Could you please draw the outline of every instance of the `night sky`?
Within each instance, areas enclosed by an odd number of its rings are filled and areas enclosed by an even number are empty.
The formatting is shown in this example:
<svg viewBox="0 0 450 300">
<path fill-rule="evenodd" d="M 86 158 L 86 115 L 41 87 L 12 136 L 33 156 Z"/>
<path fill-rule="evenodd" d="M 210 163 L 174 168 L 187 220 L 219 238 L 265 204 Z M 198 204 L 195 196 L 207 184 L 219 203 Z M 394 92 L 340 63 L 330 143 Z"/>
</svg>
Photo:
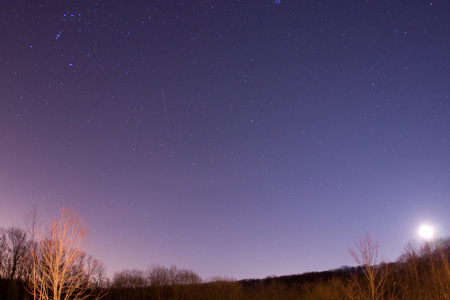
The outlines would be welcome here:
<svg viewBox="0 0 450 300">
<path fill-rule="evenodd" d="M 205 279 L 213 275 L 252 278 L 326 270 L 353 264 L 347 248 L 367 232 L 379 239 L 381 254 L 391 262 L 400 256 L 406 243 L 417 239 L 417 227 L 424 222 L 434 225 L 442 237 L 450 235 L 450 2 L 446 0 L 351 0 L 347 1 L 287 0 L 208 0 L 60 1 L 4 0 L 0 7 L 0 227 L 23 224 L 22 216 L 36 205 L 42 220 L 46 222 L 64 205 L 76 208 L 91 228 L 88 252 L 103 260 L 110 275 L 125 268 L 145 268 L 152 263 L 194 270 Z"/>
</svg>

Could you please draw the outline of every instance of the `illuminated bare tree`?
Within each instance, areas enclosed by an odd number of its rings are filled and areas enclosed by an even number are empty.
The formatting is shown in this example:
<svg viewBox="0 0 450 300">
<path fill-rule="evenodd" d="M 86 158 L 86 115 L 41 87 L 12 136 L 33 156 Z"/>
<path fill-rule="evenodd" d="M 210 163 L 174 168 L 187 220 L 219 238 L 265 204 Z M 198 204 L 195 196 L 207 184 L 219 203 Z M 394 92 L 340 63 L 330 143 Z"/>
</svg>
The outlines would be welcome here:
<svg viewBox="0 0 450 300">
<path fill-rule="evenodd" d="M 28 291 L 34 296 L 34 299 L 50 300 L 62 300 L 75 299 L 82 300 L 93 296 L 100 298 L 100 294 L 96 295 L 92 295 L 91 284 L 93 271 L 96 267 L 98 261 L 87 255 L 84 249 L 88 231 L 88 227 L 83 223 L 77 213 L 67 208 L 60 209 L 60 218 L 52 221 L 45 233 L 37 233 L 36 247 L 31 247 L 30 253 L 31 263 L 24 263 L 27 273 L 27 282 L 29 287 Z"/>
<path fill-rule="evenodd" d="M 382 299 L 386 291 L 387 279 L 389 274 L 388 271 L 388 267 L 379 257 L 378 249 L 379 251 L 378 241 L 373 239 L 367 232 L 366 235 L 357 242 L 355 242 L 355 249 L 349 249 L 350 254 L 356 263 L 360 266 L 363 276 L 362 281 L 360 277 L 355 275 L 350 285 L 349 293 L 350 299 L 363 299 L 378 300 Z"/>
</svg>

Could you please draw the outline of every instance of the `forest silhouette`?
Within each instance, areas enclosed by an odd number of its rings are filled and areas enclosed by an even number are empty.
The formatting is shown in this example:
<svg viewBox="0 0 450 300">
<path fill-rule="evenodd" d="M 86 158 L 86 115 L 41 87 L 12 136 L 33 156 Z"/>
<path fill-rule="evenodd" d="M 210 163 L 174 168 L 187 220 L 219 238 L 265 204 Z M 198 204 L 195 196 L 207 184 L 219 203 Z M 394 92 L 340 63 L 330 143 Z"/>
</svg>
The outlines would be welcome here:
<svg viewBox="0 0 450 300">
<path fill-rule="evenodd" d="M 152 300 L 201 300 L 205 299 L 244 300 L 284 299 L 307 300 L 313 299 L 384 300 L 409 300 L 414 299 L 429 300 L 450 299 L 450 238 L 442 238 L 407 244 L 401 256 L 394 262 L 386 262 L 380 259 L 378 241 L 367 234 L 360 238 L 349 250 L 349 255 L 354 259 L 356 266 L 345 266 L 332 270 L 258 279 L 236 280 L 232 278 L 216 277 L 204 280 L 194 271 L 173 266 L 167 267 L 154 264 L 142 269 L 126 269 L 115 272 L 111 278 L 106 277 L 106 267 L 100 260 L 89 255 L 86 251 L 86 236 L 88 229 L 76 211 L 66 208 L 61 208 L 59 217 L 55 218 L 48 226 L 41 226 L 36 208 L 25 216 L 25 224 L 23 228 L 15 226 L 0 229 L 0 300 L 50 299 L 57 300 L 63 299 Z"/>
</svg>

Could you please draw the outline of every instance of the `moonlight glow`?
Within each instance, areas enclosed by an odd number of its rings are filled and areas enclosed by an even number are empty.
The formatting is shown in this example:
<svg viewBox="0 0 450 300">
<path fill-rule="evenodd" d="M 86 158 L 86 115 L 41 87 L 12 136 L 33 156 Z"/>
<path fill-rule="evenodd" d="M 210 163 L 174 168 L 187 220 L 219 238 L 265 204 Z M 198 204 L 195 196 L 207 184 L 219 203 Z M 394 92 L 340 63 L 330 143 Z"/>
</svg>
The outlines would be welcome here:
<svg viewBox="0 0 450 300">
<path fill-rule="evenodd" d="M 419 227 L 419 231 L 418 232 L 420 237 L 427 240 L 431 240 L 434 237 L 435 233 L 434 229 L 431 226 L 427 225 L 424 224 Z"/>
</svg>

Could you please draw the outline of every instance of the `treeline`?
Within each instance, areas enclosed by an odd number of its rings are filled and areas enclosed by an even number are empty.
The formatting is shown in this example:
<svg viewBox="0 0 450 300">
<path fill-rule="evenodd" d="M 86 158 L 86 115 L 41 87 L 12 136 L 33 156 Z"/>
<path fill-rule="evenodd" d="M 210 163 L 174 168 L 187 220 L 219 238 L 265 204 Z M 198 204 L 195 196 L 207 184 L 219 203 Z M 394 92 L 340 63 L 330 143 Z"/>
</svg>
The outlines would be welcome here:
<svg viewBox="0 0 450 300">
<path fill-rule="evenodd" d="M 106 298 L 111 300 L 134 299 L 150 300 L 157 299 L 209 300 L 215 299 L 238 300 L 275 300 L 279 299 L 288 300 L 362 300 L 366 299 L 377 300 L 410 300 L 414 299 L 429 300 L 450 300 L 450 238 L 440 239 L 416 245 L 411 243 L 406 246 L 404 252 L 396 262 L 388 263 L 378 260 L 378 243 L 367 235 L 356 243 L 356 249 L 351 253 L 355 260 L 359 262 L 359 266 L 355 267 L 344 266 L 334 270 L 260 279 L 250 279 L 238 281 L 225 278 L 214 278 L 204 282 L 192 271 L 156 266 L 149 267 L 147 271 L 129 270 L 116 273 L 110 283 Z"/>
<path fill-rule="evenodd" d="M 18 227 L 0 228 L 0 300 L 51 299 L 57 300 L 65 299 L 150 300 L 275 300 L 279 299 L 288 300 L 339 300 L 343 299 L 354 300 L 409 300 L 413 299 L 428 300 L 450 300 L 450 238 L 435 240 L 418 244 L 410 243 L 396 262 L 386 263 L 379 259 L 378 242 L 367 235 L 356 242 L 350 253 L 357 265 L 356 267 L 344 267 L 334 270 L 260 279 L 237 280 L 218 277 L 203 280 L 198 274 L 191 270 L 153 265 L 141 270 L 135 269 L 115 272 L 112 278 L 106 278 L 104 265 L 97 259 L 87 254 L 81 246 L 88 229 L 75 212 L 63 208 L 60 218 L 52 221 L 46 230 L 39 229 L 36 211 L 27 216 L 25 229 Z"/>
</svg>

